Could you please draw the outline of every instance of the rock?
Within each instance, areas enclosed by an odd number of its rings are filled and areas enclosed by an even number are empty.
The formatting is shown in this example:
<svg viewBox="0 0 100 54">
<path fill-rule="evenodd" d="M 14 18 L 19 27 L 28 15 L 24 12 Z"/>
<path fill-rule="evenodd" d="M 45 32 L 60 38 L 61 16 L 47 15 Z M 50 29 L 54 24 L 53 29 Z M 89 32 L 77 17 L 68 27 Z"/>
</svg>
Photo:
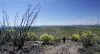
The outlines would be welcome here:
<svg viewBox="0 0 100 54">
<path fill-rule="evenodd" d="M 25 53 L 21 50 L 19 50 L 17 54 L 23 54 Z"/>
<path fill-rule="evenodd" d="M 25 48 L 24 47 L 23 52 L 27 53 L 31 51 L 27 48 Z"/>
<path fill-rule="evenodd" d="M 1 54 L 9 54 L 9 52 L 5 51 Z"/>
<path fill-rule="evenodd" d="M 3 49 L 3 51 L 9 51 L 7 49 Z"/>
<path fill-rule="evenodd" d="M 11 51 L 8 53 L 12 54 L 16 54 L 16 52 L 15 51 Z"/>
</svg>

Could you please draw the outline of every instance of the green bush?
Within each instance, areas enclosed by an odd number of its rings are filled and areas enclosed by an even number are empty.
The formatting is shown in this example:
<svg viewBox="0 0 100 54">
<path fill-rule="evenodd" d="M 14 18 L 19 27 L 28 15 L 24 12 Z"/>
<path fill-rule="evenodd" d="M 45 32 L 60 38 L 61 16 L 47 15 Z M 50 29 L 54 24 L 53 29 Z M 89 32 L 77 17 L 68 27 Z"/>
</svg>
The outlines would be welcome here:
<svg viewBox="0 0 100 54">
<path fill-rule="evenodd" d="M 73 34 L 71 38 L 70 36 L 71 40 L 75 41 L 80 40 L 80 38 L 79 34 Z"/>
<path fill-rule="evenodd" d="M 26 39 L 29 41 L 34 41 L 39 39 L 37 38 L 35 33 L 33 32 L 28 32 L 27 35 Z"/>
<path fill-rule="evenodd" d="M 54 40 L 54 36 L 50 35 L 46 33 L 44 34 L 43 34 L 40 36 L 40 40 L 44 41 L 44 43 L 48 43 L 50 41 Z"/>
<path fill-rule="evenodd" d="M 55 37 L 55 42 L 60 42 L 61 40 L 61 38 L 59 37 Z"/>
<path fill-rule="evenodd" d="M 95 54 L 100 54 L 100 52 L 95 52 Z"/>
<path fill-rule="evenodd" d="M 15 30 L 13 29 L 7 29 L 4 31 L 9 32 L 15 32 Z"/>
<path fill-rule="evenodd" d="M 79 34 L 72 34 L 74 35 L 72 36 L 78 40 L 80 40 L 80 38 Z"/>
<path fill-rule="evenodd" d="M 94 37 L 95 34 L 91 34 L 93 33 L 90 31 L 83 31 L 85 32 L 81 32 L 81 36 L 80 34 L 73 34 L 72 37 L 68 37 L 71 39 L 75 41 L 80 40 L 83 38 L 84 39 L 85 39 L 90 36 Z"/>
<path fill-rule="evenodd" d="M 94 51 L 95 49 L 95 52 L 100 52 L 100 47 L 95 47 Z"/>
<path fill-rule="evenodd" d="M 94 43 L 93 39 L 94 41 L 93 37 L 94 39 L 94 35 L 92 31 L 85 31 L 87 32 L 82 32 L 80 36 L 81 36 L 81 40 L 83 44 L 84 47 L 88 47 L 93 45 Z"/>
</svg>

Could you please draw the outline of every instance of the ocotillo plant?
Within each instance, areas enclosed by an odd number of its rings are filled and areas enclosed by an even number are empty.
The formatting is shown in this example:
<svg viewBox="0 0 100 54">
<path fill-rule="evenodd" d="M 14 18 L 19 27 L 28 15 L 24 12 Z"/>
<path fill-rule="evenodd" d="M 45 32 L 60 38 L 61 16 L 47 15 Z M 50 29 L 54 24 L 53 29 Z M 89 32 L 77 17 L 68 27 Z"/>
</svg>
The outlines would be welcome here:
<svg viewBox="0 0 100 54">
<path fill-rule="evenodd" d="M 24 44 L 27 34 L 27 33 L 30 29 L 32 24 L 33 24 L 35 19 L 36 19 L 37 16 L 40 11 L 40 5 L 38 5 L 34 8 L 32 8 L 32 5 L 29 5 L 26 11 L 22 17 L 21 22 L 20 24 L 17 24 L 18 20 L 17 22 L 18 16 L 18 15 L 17 13 L 14 19 L 14 27 L 12 27 L 7 14 L 6 15 L 6 10 L 5 12 L 3 8 L 3 16 L 4 14 L 3 18 L 3 22 L 0 22 L 2 27 L 1 26 L 2 30 L 1 30 L 3 35 L 1 36 L 3 36 L 5 33 L 5 37 L 7 37 L 7 32 L 6 30 L 9 29 L 11 32 L 8 33 L 8 35 L 9 33 L 12 39 L 13 45 L 18 47 L 18 49 L 22 49 L 22 47 Z M 13 31 L 14 30 L 16 31 Z M 4 33 L 4 34 L 3 34 L 3 33 Z"/>
</svg>

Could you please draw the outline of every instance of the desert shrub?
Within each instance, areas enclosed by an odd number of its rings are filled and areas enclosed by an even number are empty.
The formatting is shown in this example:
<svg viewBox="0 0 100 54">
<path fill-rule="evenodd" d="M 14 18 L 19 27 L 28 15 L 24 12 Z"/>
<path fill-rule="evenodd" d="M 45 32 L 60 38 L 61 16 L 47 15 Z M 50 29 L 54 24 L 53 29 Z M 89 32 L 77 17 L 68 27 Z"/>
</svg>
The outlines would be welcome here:
<svg viewBox="0 0 100 54">
<path fill-rule="evenodd" d="M 66 38 L 68 39 L 69 40 L 73 37 L 70 36 Z"/>
<path fill-rule="evenodd" d="M 82 47 L 83 48 L 79 48 L 78 51 L 82 54 L 94 54 L 94 49 L 91 47 L 86 48 Z"/>
<path fill-rule="evenodd" d="M 78 40 L 80 40 L 80 38 L 79 34 L 73 34 L 73 38 L 74 37 Z"/>
<path fill-rule="evenodd" d="M 84 51 L 82 54 L 100 54 L 100 39 L 98 35 L 92 31 L 88 31 L 86 32 L 82 32 L 80 35 L 83 45 L 83 48 L 81 48 L 85 50 Z M 84 34 L 84 35 L 83 36 L 83 34 Z M 81 49 L 81 51 L 82 51 L 82 50 Z"/>
<path fill-rule="evenodd" d="M 92 46 L 94 43 L 93 39 L 94 35 L 94 32 L 92 31 L 88 31 L 80 33 L 81 40 L 83 44 L 84 47 Z"/>
<path fill-rule="evenodd" d="M 35 33 L 33 32 L 28 32 L 27 35 L 26 40 L 30 41 L 34 41 L 38 40 L 38 39 Z"/>
<path fill-rule="evenodd" d="M 100 52 L 100 47 L 96 47 L 94 48 L 95 52 Z"/>
<path fill-rule="evenodd" d="M 89 44 L 91 40 L 89 39 L 93 39 L 95 37 L 95 33 L 94 35 L 92 31 L 82 31 L 84 32 L 75 33 L 77 34 L 72 34 L 72 36 L 68 37 L 70 39 L 74 41 L 82 41 L 86 43 L 87 42 L 88 43 L 89 41 Z"/>
<path fill-rule="evenodd" d="M 100 52 L 95 52 L 95 54 L 100 54 Z"/>
<path fill-rule="evenodd" d="M 92 34 L 92 31 L 85 31 L 81 33 L 81 35 L 83 38 L 87 38 L 86 37 L 91 35 L 95 35 L 96 34 Z"/>
<path fill-rule="evenodd" d="M 44 34 L 43 34 L 40 36 L 40 40 L 44 41 L 44 43 L 47 43 L 45 44 L 50 43 L 48 42 L 54 40 L 54 36 L 50 35 L 46 33 Z"/>
<path fill-rule="evenodd" d="M 84 38 L 86 38 L 87 34 L 86 32 L 82 32 L 81 36 Z"/>
<path fill-rule="evenodd" d="M 95 40 L 96 44 L 100 44 L 100 39 L 95 39 L 94 42 Z"/>
<path fill-rule="evenodd" d="M 13 35 L 15 32 L 15 30 L 13 29 L 5 29 L 6 39 L 7 43 L 8 41 L 12 41 Z"/>
<path fill-rule="evenodd" d="M 80 40 L 80 38 L 79 34 L 73 34 L 71 38 L 71 40 L 78 41 L 76 40 Z"/>
<path fill-rule="evenodd" d="M 7 29 L 4 31 L 9 32 L 15 32 L 15 30 L 13 29 Z"/>
<path fill-rule="evenodd" d="M 55 37 L 54 41 L 55 39 L 55 43 L 56 41 L 57 43 L 61 41 L 61 38 L 59 37 Z"/>
</svg>

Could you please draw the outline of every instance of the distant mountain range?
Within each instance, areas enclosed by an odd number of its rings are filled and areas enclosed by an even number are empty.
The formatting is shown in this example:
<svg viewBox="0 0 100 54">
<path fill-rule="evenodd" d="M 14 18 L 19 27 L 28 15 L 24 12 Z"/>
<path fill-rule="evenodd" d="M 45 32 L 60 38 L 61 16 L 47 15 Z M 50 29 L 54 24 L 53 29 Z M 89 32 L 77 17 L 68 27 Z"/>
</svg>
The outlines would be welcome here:
<svg viewBox="0 0 100 54">
<path fill-rule="evenodd" d="M 63 27 L 61 26 L 66 26 L 70 27 L 68 26 L 75 27 L 100 27 L 100 25 L 43 25 L 39 26 L 30 26 L 32 27 L 36 27 L 34 28 L 38 27 L 36 28 L 41 27 L 53 27 L 57 26 L 58 28 L 58 26 Z M 14 28 L 14 26 L 11 27 Z M 0 27 L 1 29 L 1 25 Z"/>
</svg>

